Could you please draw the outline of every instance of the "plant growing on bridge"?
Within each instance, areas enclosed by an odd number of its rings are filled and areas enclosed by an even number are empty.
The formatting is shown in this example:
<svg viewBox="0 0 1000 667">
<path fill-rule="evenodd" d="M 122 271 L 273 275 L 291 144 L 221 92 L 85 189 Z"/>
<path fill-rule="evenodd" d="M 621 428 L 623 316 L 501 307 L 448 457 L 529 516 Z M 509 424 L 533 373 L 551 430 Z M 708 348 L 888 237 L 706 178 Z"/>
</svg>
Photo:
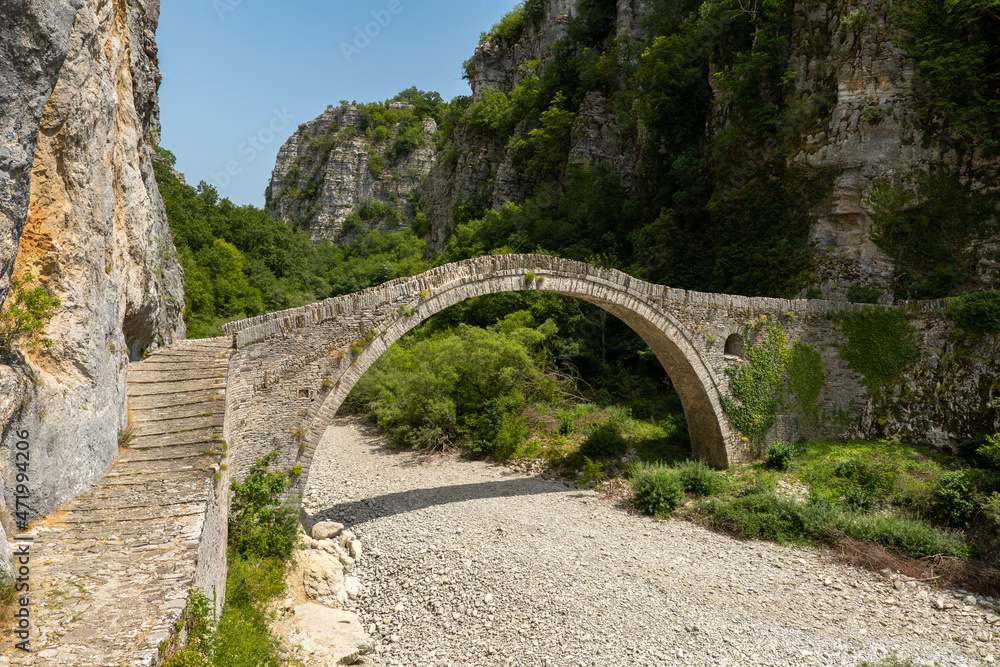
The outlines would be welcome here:
<svg viewBox="0 0 1000 667">
<path fill-rule="evenodd" d="M 241 555 L 250 558 L 276 558 L 285 559 L 290 555 L 295 542 L 298 523 L 295 509 L 282 503 L 282 493 L 290 486 L 286 474 L 268 472 L 268 468 L 278 455 L 272 452 L 256 462 L 244 482 L 232 481 L 233 496 L 229 522 L 229 545 Z"/>
<path fill-rule="evenodd" d="M 807 344 L 797 342 L 791 347 L 787 347 L 787 334 L 781 325 L 763 319 L 755 324 L 763 330 L 760 342 L 745 346 L 746 363 L 735 369 L 729 369 L 731 397 L 723 395 L 720 400 L 734 427 L 741 432 L 753 450 L 759 454 L 763 447 L 765 435 L 774 424 L 778 413 L 783 408 L 791 408 L 796 419 L 801 418 L 813 426 L 819 426 L 820 416 L 818 398 L 825 382 L 826 372 L 821 355 Z"/>
<path fill-rule="evenodd" d="M 11 290 L 7 300 L 8 306 L 0 315 L 0 358 L 9 358 L 17 347 L 31 349 L 41 346 L 50 348 L 53 344 L 51 340 L 42 336 L 43 330 L 61 303 L 59 299 L 50 295 L 44 286 L 31 287 L 35 277 L 26 273 L 22 278 L 11 278 Z"/>
<path fill-rule="evenodd" d="M 187 643 L 184 648 L 171 654 L 164 663 L 164 667 L 210 667 L 215 663 L 211 660 L 215 652 L 216 637 L 213 606 L 200 588 L 194 587 L 189 591 L 187 603 L 177 627 L 178 631 L 186 627 L 187 633 Z M 164 651 L 166 646 L 161 644 L 160 651 Z"/>
<path fill-rule="evenodd" d="M 839 353 L 845 358 L 852 369 L 864 376 L 863 383 L 872 395 L 877 392 L 879 388 L 897 379 L 904 369 L 914 362 L 919 355 L 915 334 L 916 330 L 909 320 L 906 310 L 875 307 L 858 312 L 846 313 L 841 316 L 841 324 L 845 339 L 837 342 Z"/>
</svg>

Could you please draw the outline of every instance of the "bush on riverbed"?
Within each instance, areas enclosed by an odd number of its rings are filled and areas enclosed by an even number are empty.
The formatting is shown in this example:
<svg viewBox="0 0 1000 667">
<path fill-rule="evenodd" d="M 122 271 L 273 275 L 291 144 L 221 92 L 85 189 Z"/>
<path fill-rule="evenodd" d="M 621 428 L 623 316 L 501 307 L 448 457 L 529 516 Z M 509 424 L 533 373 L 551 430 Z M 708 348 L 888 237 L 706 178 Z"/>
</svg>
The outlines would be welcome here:
<svg viewBox="0 0 1000 667">
<path fill-rule="evenodd" d="M 436 449 L 454 443 L 504 459 L 513 456 L 528 434 L 518 418 L 529 401 L 550 401 L 564 390 L 550 372 L 545 345 L 558 332 L 551 320 L 537 325 L 528 312 L 522 311 L 505 318 L 489 329 L 460 325 L 452 331 L 435 334 L 421 340 L 407 339 L 392 347 L 358 382 L 351 394 L 350 401 L 370 413 L 397 443 L 416 448 Z"/>
<path fill-rule="evenodd" d="M 674 469 L 662 464 L 649 464 L 641 463 L 633 467 L 631 474 L 631 486 L 635 496 L 635 506 L 644 513 L 656 516 L 665 516 L 670 514 L 682 501 L 684 494 L 684 487 L 679 474 Z"/>
</svg>

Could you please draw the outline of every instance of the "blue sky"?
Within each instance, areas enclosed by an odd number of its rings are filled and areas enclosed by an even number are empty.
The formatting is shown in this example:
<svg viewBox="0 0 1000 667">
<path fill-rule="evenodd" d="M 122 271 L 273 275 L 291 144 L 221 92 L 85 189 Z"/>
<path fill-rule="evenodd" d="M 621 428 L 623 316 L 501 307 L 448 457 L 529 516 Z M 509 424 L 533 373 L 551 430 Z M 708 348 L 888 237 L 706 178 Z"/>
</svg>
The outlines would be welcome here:
<svg viewBox="0 0 1000 667">
<path fill-rule="evenodd" d="M 192 186 L 203 180 L 216 186 L 220 194 L 238 204 L 261 205 L 278 149 L 297 127 L 343 99 L 364 102 L 384 100 L 411 86 L 440 92 L 445 99 L 469 93 L 468 83 L 461 79 L 463 61 L 471 56 L 482 33 L 515 5 L 517 0 L 437 0 L 392 0 L 264 2 L 252 0 L 170 0 L 162 3 L 157 39 L 163 81 L 159 90 L 162 128 L 161 145 L 177 155 L 177 167 Z"/>
</svg>

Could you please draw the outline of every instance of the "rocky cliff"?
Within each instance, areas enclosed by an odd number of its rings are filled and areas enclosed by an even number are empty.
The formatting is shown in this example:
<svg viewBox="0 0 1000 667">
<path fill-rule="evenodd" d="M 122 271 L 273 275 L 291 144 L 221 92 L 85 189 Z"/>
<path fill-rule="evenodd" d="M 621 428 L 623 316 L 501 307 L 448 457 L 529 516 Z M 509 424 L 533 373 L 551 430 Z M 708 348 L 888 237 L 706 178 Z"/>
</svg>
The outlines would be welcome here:
<svg viewBox="0 0 1000 667">
<path fill-rule="evenodd" d="M 157 93 L 159 78 L 154 37 L 160 7 L 157 1 L 117 0 L 55 1 L 0 4 L 0 105 L 0 172 L 6 183 L 0 194 L 0 295 L 4 295 L 11 276 L 34 275 L 62 304 L 44 332 L 54 346 L 17 354 L 9 365 L 0 365 L 0 424 L 3 428 L 3 473 L 7 506 L 13 509 L 14 447 L 20 433 L 28 433 L 32 519 L 87 488 L 106 471 L 118 454 L 119 435 L 127 426 L 125 379 L 128 363 L 150 349 L 184 336 L 182 277 L 152 169 L 150 146 L 159 132 Z"/>
<path fill-rule="evenodd" d="M 415 167 L 427 173 L 423 186 L 416 186 L 428 223 L 428 248 L 440 251 L 455 224 L 470 211 L 528 201 L 543 209 L 562 198 L 562 174 L 527 174 L 516 152 L 539 126 L 538 115 L 520 119 L 511 132 L 482 131 L 468 117 L 487 93 L 504 92 L 502 103 L 523 104 L 526 76 L 541 75 L 543 97 L 555 86 L 578 91 L 571 107 L 573 122 L 563 166 L 611 165 L 629 196 L 648 200 L 648 226 L 665 205 L 644 188 L 662 188 L 648 174 L 702 159 L 722 163 L 729 152 L 731 165 L 706 169 L 720 180 L 703 213 L 735 228 L 718 202 L 730 199 L 748 215 L 768 202 L 738 200 L 755 194 L 753 180 L 772 178 L 778 164 L 806 190 L 815 178 L 822 193 L 802 205 L 808 228 L 799 241 L 811 258 L 798 266 L 800 294 L 846 300 L 849 287 L 863 287 L 885 301 L 923 296 L 921 289 L 908 290 L 909 268 L 898 266 L 902 251 L 891 256 L 872 240 L 873 191 L 888 182 L 918 193 L 905 210 L 920 209 L 919 183 L 928 173 L 954 171 L 956 183 L 974 193 L 996 193 L 1000 161 L 978 147 L 956 151 L 948 127 L 928 127 L 926 80 L 921 92 L 917 61 L 904 47 L 910 32 L 891 7 L 878 3 L 800 1 L 771 18 L 782 35 L 770 72 L 754 72 L 755 63 L 732 61 L 746 49 L 760 49 L 754 29 L 761 30 L 764 18 L 732 8 L 694 41 L 682 35 L 698 30 L 696 13 L 664 19 L 665 5 L 639 0 L 548 0 L 526 3 L 521 22 L 504 20 L 485 38 L 465 66 L 472 95 L 452 105 L 465 115 L 439 138 L 440 156 L 430 155 Z M 670 34 L 681 45 L 673 57 L 687 75 L 701 68 L 702 84 L 712 99 L 705 106 L 705 117 L 702 144 L 722 145 L 733 130 L 745 135 L 723 150 L 698 148 L 705 157 L 692 159 L 692 148 L 677 154 L 637 118 L 662 101 L 676 105 L 676 90 L 654 99 L 669 67 L 648 67 L 645 80 L 634 74 L 658 54 L 644 51 L 659 34 Z M 369 148 L 359 143 L 335 148 L 321 196 L 313 202 L 315 220 L 341 220 L 362 195 L 385 198 L 366 183 L 362 154 Z M 997 287 L 997 245 L 984 235 L 972 233 L 956 247 L 966 289 Z M 587 83 L 579 68 L 588 51 L 619 59 L 611 85 Z M 741 116 L 729 97 L 754 77 L 760 99 L 773 95 L 774 113 L 762 107 Z M 711 239 L 717 232 L 695 212 L 687 224 L 689 236 Z M 275 177 L 286 173 L 302 142 L 293 138 L 280 157 Z M 782 131 L 747 129 L 748 119 L 767 115 Z M 682 285 L 698 289 L 753 290 L 734 280 L 713 285 Z M 802 193 L 783 193 L 785 208 L 794 208 Z M 272 209 L 292 221 L 287 204 Z M 697 99 L 700 89 L 693 86 L 680 91 Z M 926 290 L 939 297 L 955 286 Z M 310 125 L 329 124 L 326 113 Z M 594 17 L 609 24 L 594 31 Z M 777 233 L 774 244 L 788 241 Z M 284 187 L 275 178 L 272 191 Z M 773 293 L 788 294 L 786 285 Z"/>
<path fill-rule="evenodd" d="M 414 118 L 410 105 L 395 101 L 378 107 L 349 105 L 330 108 L 314 120 L 299 126 L 295 134 L 281 147 L 266 195 L 268 211 L 308 231 L 313 241 L 341 239 L 352 232 L 351 226 L 345 227 L 349 215 L 355 212 L 366 226 L 387 229 L 405 228 L 413 221 L 413 207 L 409 206 L 409 195 L 416 192 L 439 157 L 430 145 L 438 126 L 433 118 Z M 404 126 L 408 122 L 417 133 L 407 136 Z M 382 207 L 364 207 L 365 202 L 378 202 Z"/>
</svg>

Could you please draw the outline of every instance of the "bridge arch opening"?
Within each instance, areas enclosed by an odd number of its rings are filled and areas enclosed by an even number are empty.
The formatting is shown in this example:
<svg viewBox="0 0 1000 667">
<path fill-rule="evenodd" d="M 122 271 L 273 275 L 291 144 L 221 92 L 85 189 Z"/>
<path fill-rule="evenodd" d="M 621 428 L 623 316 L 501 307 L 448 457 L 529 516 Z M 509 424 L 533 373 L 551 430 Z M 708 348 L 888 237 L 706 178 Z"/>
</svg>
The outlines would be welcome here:
<svg viewBox="0 0 1000 667">
<path fill-rule="evenodd" d="M 473 297 L 506 292 L 537 290 L 582 299 L 617 317 L 636 333 L 649 347 L 675 388 L 687 419 L 692 455 L 714 466 L 725 467 L 731 462 L 731 445 L 735 440 L 719 401 L 720 385 L 711 364 L 686 328 L 660 304 L 643 292 L 649 284 L 636 281 L 636 289 L 629 289 L 627 276 L 613 272 L 617 283 L 598 276 L 589 276 L 576 265 L 592 272 L 597 270 L 578 263 L 545 257 L 530 270 L 496 272 L 497 267 L 486 264 L 499 258 L 485 257 L 438 269 L 460 273 L 461 278 L 451 277 L 437 289 L 421 290 L 426 281 L 419 276 L 412 279 L 414 291 L 419 297 L 412 306 L 402 306 L 403 315 L 389 321 L 371 325 L 369 334 L 359 330 L 365 345 L 356 345 L 350 363 L 323 398 L 319 408 L 311 410 L 304 429 L 300 456 L 296 459 L 304 471 L 298 482 L 303 489 L 307 483 L 309 464 L 326 429 L 359 379 L 400 338 L 420 323 L 450 307 Z M 508 261 L 523 261 L 524 256 L 509 256 Z M 573 265 L 573 270 L 558 270 L 565 264 Z"/>
<path fill-rule="evenodd" d="M 555 437 L 560 450 L 565 443 L 557 437 L 581 432 L 597 422 L 620 417 L 622 407 L 637 420 L 666 429 L 635 443 L 645 455 L 668 459 L 691 452 L 686 423 L 675 418 L 684 412 L 673 384 L 645 342 L 617 317 L 580 299 L 557 294 L 509 292 L 471 298 L 431 316 L 389 348 L 357 382 L 344 402 L 378 417 L 403 444 L 424 447 L 462 440 L 476 449 L 505 456 L 522 443 L 534 441 L 544 449 Z"/>
</svg>

